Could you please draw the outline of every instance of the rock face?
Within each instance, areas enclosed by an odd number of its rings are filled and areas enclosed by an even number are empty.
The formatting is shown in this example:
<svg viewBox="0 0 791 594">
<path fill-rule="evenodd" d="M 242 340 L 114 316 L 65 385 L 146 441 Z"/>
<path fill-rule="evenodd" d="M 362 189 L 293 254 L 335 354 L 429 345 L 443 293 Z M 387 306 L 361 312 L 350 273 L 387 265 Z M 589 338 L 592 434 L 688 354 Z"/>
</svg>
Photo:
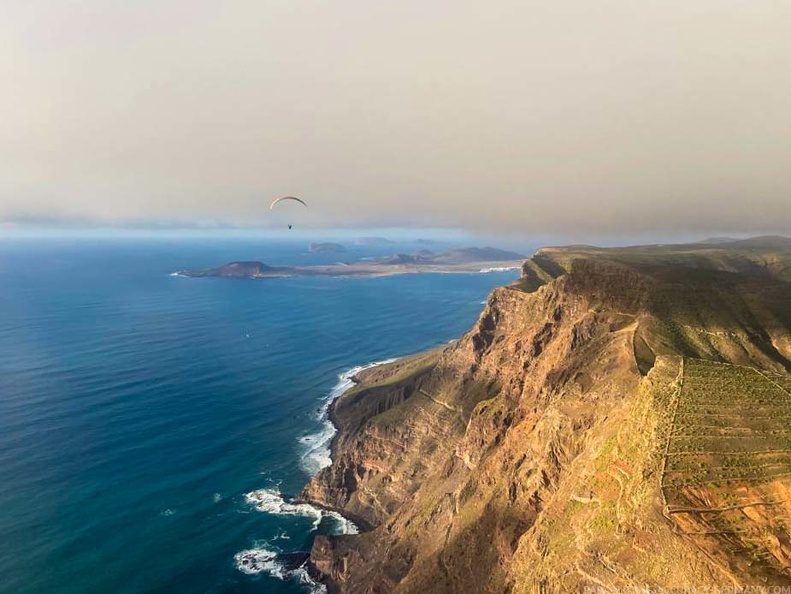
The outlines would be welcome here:
<svg viewBox="0 0 791 594">
<path fill-rule="evenodd" d="M 361 517 L 376 528 L 357 536 L 317 537 L 310 559 L 332 590 L 351 593 L 576 592 L 586 587 L 613 588 L 791 584 L 791 575 L 783 568 L 791 551 L 785 526 L 791 526 L 791 503 L 749 510 L 737 532 L 712 525 L 710 510 L 702 512 L 699 524 L 673 516 L 665 491 L 669 436 L 679 434 L 674 412 L 684 379 L 684 360 L 701 359 L 753 367 L 785 379 L 791 366 L 791 285 L 784 280 L 791 253 L 772 244 L 753 246 L 712 245 L 600 250 L 588 247 L 541 250 L 525 264 L 521 281 L 493 292 L 474 329 L 453 345 L 360 373 L 359 383 L 335 402 L 330 413 L 339 430 L 333 445 L 333 463 L 307 484 L 302 497 Z M 738 481 L 717 487 L 717 501 L 733 501 L 741 492 L 791 493 L 788 476 L 774 473 L 751 491 Z M 750 545 L 732 536 L 741 530 L 773 535 Z M 706 496 L 697 488 L 695 506 L 705 506 Z"/>
</svg>

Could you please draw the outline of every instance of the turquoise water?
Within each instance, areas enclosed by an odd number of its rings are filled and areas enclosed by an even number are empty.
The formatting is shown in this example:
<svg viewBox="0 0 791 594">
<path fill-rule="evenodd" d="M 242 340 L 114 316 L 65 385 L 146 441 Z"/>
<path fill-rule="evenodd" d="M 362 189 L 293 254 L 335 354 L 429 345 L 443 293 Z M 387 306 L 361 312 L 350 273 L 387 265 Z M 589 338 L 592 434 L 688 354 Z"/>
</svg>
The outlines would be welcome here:
<svg viewBox="0 0 791 594">
<path fill-rule="evenodd" d="M 517 272 L 463 275 L 416 275 L 369 279 L 333 278 L 276 279 L 264 281 L 172 278 L 173 270 L 221 264 L 233 259 L 260 259 L 271 264 L 311 264 L 337 261 L 340 255 L 306 253 L 304 244 L 244 241 L 84 240 L 0 240 L 0 593 L 299 593 L 316 589 L 266 555 L 309 550 L 314 531 L 337 532 L 350 528 L 338 519 L 287 505 L 289 496 L 297 494 L 323 456 L 321 408 L 349 368 L 432 347 L 462 334 L 472 326 L 490 289 L 514 279 Z M 420 247 L 397 246 L 384 248 L 358 248 L 342 257 L 347 260 Z M 258 550 L 252 574 L 239 570 L 239 552 Z M 244 496 L 258 490 L 258 508 Z"/>
</svg>

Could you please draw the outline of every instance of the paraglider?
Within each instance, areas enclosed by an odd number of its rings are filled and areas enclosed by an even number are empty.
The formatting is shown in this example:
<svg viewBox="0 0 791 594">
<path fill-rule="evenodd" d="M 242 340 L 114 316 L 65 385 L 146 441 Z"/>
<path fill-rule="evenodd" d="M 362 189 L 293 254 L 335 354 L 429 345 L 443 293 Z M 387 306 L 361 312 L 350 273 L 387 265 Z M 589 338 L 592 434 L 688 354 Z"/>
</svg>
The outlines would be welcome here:
<svg viewBox="0 0 791 594">
<path fill-rule="evenodd" d="M 283 201 L 292 200 L 302 204 L 303 206 L 307 208 L 306 202 L 299 198 L 294 196 L 283 196 L 273 200 L 270 206 L 270 210 L 273 210 L 276 205 Z M 292 223 L 288 224 L 288 230 L 292 229 Z"/>
<path fill-rule="evenodd" d="M 276 204 L 286 200 L 292 200 L 296 201 L 300 203 L 307 208 L 307 204 L 301 199 L 294 196 L 284 196 L 274 199 L 270 205 L 270 211 L 274 208 Z"/>
</svg>

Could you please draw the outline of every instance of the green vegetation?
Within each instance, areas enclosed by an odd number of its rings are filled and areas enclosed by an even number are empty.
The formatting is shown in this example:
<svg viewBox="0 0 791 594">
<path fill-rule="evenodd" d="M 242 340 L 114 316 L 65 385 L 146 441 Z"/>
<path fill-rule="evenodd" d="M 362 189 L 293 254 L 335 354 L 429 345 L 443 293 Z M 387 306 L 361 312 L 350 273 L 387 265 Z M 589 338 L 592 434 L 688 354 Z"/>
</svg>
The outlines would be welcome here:
<svg viewBox="0 0 791 594">
<path fill-rule="evenodd" d="M 670 491 L 668 495 L 679 487 L 731 481 L 758 482 L 791 475 L 791 394 L 782 387 L 784 383 L 791 384 L 791 378 L 784 376 L 769 377 L 756 369 L 688 358 L 685 362 L 683 385 L 668 447 L 664 488 Z"/>
</svg>

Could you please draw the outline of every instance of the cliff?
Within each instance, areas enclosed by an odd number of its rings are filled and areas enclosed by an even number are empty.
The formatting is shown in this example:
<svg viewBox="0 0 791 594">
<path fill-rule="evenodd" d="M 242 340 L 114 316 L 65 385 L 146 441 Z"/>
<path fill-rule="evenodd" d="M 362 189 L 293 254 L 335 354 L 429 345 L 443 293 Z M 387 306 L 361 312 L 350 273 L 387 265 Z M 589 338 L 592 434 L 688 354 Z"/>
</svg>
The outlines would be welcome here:
<svg viewBox="0 0 791 594">
<path fill-rule="evenodd" d="M 573 592 L 586 588 L 789 585 L 791 560 L 791 442 L 787 428 L 791 418 L 791 285 L 787 282 L 791 252 L 781 241 L 746 244 L 659 246 L 609 250 L 585 247 L 542 249 L 524 264 L 522 278 L 514 285 L 494 290 L 474 329 L 453 345 L 368 371 L 331 408 L 339 432 L 333 444 L 333 464 L 311 480 L 302 497 L 364 518 L 375 529 L 357 536 L 317 537 L 310 560 L 332 589 L 344 592 Z"/>
</svg>

